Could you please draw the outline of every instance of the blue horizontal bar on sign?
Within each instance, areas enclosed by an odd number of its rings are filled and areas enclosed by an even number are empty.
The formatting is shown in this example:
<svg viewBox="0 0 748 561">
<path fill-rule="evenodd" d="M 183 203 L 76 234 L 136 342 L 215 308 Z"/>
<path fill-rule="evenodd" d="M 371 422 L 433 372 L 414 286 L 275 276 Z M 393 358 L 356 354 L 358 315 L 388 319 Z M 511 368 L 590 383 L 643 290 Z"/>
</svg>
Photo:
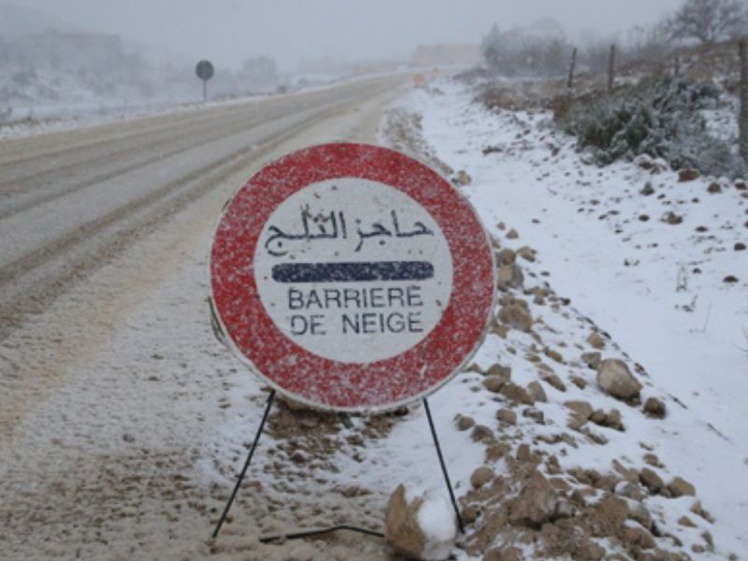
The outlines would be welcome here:
<svg viewBox="0 0 748 561">
<path fill-rule="evenodd" d="M 395 261 L 391 262 L 352 262 L 330 263 L 296 263 L 280 264 L 273 267 L 272 276 L 276 282 L 285 283 L 322 283 L 345 282 L 390 281 L 421 281 L 433 278 L 434 274 L 434 268 L 432 264 L 424 261 Z"/>
</svg>

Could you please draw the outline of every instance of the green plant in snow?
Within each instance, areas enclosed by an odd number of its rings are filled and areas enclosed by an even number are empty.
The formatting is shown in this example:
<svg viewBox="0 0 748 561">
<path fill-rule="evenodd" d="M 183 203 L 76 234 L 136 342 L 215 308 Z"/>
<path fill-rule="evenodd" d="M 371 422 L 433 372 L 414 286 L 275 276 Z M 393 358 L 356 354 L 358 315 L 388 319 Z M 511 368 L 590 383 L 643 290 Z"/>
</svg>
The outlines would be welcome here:
<svg viewBox="0 0 748 561">
<path fill-rule="evenodd" d="M 580 146 L 591 148 L 599 165 L 606 165 L 620 159 L 632 159 L 640 153 L 664 159 L 675 169 L 692 167 L 712 175 L 737 175 L 743 171 L 741 162 L 733 153 L 729 144 L 709 136 L 701 110 L 715 107 L 719 97 L 719 91 L 712 84 L 700 84 L 667 77 L 647 79 L 634 86 L 623 88 L 584 103 L 577 103 L 567 115 L 564 126 L 567 132 L 578 136 Z"/>
</svg>

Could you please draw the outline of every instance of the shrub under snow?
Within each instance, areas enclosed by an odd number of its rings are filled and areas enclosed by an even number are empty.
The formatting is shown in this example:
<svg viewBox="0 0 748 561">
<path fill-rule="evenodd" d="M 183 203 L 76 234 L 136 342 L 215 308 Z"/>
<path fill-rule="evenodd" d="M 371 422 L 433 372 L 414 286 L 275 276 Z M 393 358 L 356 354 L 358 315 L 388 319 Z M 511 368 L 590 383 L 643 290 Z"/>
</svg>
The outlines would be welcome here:
<svg viewBox="0 0 748 561">
<path fill-rule="evenodd" d="M 733 152 L 729 143 L 709 135 L 701 110 L 715 108 L 720 93 L 712 84 L 701 84 L 665 77 L 644 80 L 636 86 L 626 87 L 588 101 L 584 104 L 577 103 L 567 115 L 564 129 L 578 137 L 580 146 L 591 148 L 598 163 L 605 165 L 622 158 L 631 159 L 641 154 L 664 159 L 675 169 L 694 168 L 711 175 L 739 175 L 744 171 L 742 161 Z"/>
</svg>

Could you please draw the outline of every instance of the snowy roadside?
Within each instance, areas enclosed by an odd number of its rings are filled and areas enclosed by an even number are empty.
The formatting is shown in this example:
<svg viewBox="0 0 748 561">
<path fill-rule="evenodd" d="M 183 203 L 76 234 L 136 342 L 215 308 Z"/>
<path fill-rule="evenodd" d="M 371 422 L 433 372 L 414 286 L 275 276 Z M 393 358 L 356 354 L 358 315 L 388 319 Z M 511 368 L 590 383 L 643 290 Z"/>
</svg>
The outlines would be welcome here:
<svg viewBox="0 0 748 561">
<path fill-rule="evenodd" d="M 678 475 L 694 484 L 705 509 L 717 519 L 714 525 L 703 517 L 691 528 L 693 500 L 668 498 L 652 491 L 641 502 L 657 519 L 658 546 L 694 553 L 706 558 L 748 553 L 742 524 L 748 514 L 748 409 L 745 398 L 748 387 L 748 344 L 743 333 L 748 326 L 748 252 L 744 250 L 748 232 L 748 200 L 741 184 L 704 178 L 682 183 L 670 170 L 653 175 L 649 165 L 617 164 L 604 169 L 584 164 L 571 138 L 552 129 L 549 113 L 506 112 L 496 115 L 471 102 L 473 94 L 467 87 L 444 81 L 435 88 L 415 92 L 399 109 L 422 116 L 423 134 L 435 156 L 456 170 L 465 170 L 473 182 L 463 190 L 502 245 L 516 250 L 525 245 L 538 252 L 525 267 L 525 288 L 550 286 L 559 296 L 572 299 L 570 306 L 530 303 L 531 315 L 542 318 L 542 342 L 510 331 L 506 339 L 490 338 L 475 360 L 484 372 L 494 362 L 512 368 L 512 379 L 528 385 L 549 366 L 565 381 L 572 379 L 563 392 L 545 386 L 548 404 L 534 404 L 544 415 L 544 422 L 532 427 L 519 420 L 517 428 L 504 426 L 499 433 L 513 434 L 542 453 L 556 455 L 563 472 L 582 467 L 610 474 L 614 459 L 631 469 L 653 468 L 666 483 Z M 658 397 L 667 405 L 665 420 L 649 419 L 638 410 L 611 399 L 595 386 L 594 375 L 580 355 L 594 350 L 585 339 L 596 326 L 610 338 L 602 351 L 602 358 L 624 358 L 644 385 L 641 398 Z M 573 400 L 587 401 L 594 410 L 619 409 L 626 431 L 606 429 L 577 447 L 555 443 Z M 474 416 L 490 426 L 492 412 L 473 404 Z M 503 225 L 520 233 L 518 239 L 511 239 Z M 501 474 L 502 462 L 485 462 Z M 647 184 L 655 191 L 649 195 L 640 193 Z M 674 214 L 683 220 L 667 220 Z"/>
<path fill-rule="evenodd" d="M 525 276 L 505 279 L 497 319 L 470 367 L 429 399 L 468 532 L 453 553 L 457 560 L 497 559 L 513 546 L 527 559 L 558 558 L 597 559 L 617 553 L 644 559 L 655 550 L 697 559 L 745 558 L 747 416 L 744 397 L 748 382 L 741 327 L 748 324 L 744 253 L 730 249 L 745 238 L 745 201 L 733 186 L 711 196 L 703 180 L 680 184 L 668 172 L 653 176 L 632 164 L 600 170 L 582 164 L 569 139 L 546 128 L 546 114 L 505 113 L 497 117 L 470 103 L 471 93 L 445 81 L 441 94 L 417 90 L 396 106 L 422 116 L 423 136 L 414 150 L 467 172 L 473 180 L 464 190 L 504 250 L 500 257 Z M 398 484 L 446 493 L 423 409 L 415 405 L 403 416 L 351 419 L 277 407 L 271 416 L 255 460 L 219 540 L 209 539 L 258 425 L 267 394 L 240 362 L 214 340 L 207 317 L 207 259 L 214 222 L 224 201 L 246 176 L 222 184 L 206 205 L 174 218 L 158 237 L 98 274 L 95 285 L 108 288 L 96 300 L 96 321 L 81 326 L 80 309 L 92 305 L 93 294 L 84 286 L 61 300 L 46 318 L 1 349 L 9 360 L 25 360 L 30 344 L 46 349 L 50 381 L 60 384 L 12 429 L 11 444 L 0 449 L 1 551 L 15 558 L 50 559 L 63 557 L 252 560 L 380 560 L 392 557 L 383 541 L 344 533 L 325 540 L 291 541 L 262 546 L 259 536 L 335 524 L 356 524 L 380 531 L 387 500 Z M 665 419 L 600 391 L 589 363 L 608 357 L 624 359 L 643 384 L 642 402 L 654 397 L 667 407 Z M 303 144 L 334 138 L 358 140 L 343 126 L 339 135 L 328 128 L 296 139 Z M 116 310 L 105 303 L 131 284 L 140 288 Z M 661 223 L 658 219 L 676 204 L 684 219 L 680 226 Z M 682 264 L 688 265 L 686 290 L 676 291 Z M 646 197 L 637 192 L 650 180 L 658 194 Z M 693 232 L 703 222 L 713 239 Z M 730 273 L 740 278 L 735 284 L 721 282 Z M 678 477 L 695 485 L 694 496 Z"/>
<path fill-rule="evenodd" d="M 166 114 L 181 113 L 239 104 L 258 103 L 269 98 L 298 95 L 327 90 L 344 84 L 365 81 L 386 74 L 370 74 L 352 78 L 336 77 L 323 84 L 312 83 L 304 86 L 298 86 L 285 93 L 261 93 L 205 102 L 192 98 L 156 98 L 149 100 L 139 100 L 94 98 L 86 101 L 52 103 L 13 107 L 9 114 L 4 116 L 0 112 L 0 140 L 25 137 L 107 125 L 120 122 L 153 117 Z M 77 98 L 71 93 L 71 99 Z"/>
</svg>

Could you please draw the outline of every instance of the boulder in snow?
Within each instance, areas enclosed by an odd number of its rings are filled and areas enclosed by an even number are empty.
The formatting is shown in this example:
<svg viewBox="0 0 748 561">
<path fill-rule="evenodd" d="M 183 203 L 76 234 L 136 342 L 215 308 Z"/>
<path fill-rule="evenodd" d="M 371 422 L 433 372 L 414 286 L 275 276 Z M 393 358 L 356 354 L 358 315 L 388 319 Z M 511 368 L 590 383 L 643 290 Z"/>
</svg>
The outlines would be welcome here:
<svg viewBox="0 0 748 561">
<path fill-rule="evenodd" d="M 385 526 L 385 536 L 388 543 L 398 552 L 413 559 L 428 561 L 441 561 L 448 558 L 453 547 L 456 535 L 455 514 L 449 502 L 440 493 L 431 490 L 424 492 L 409 492 L 401 483 L 391 496 L 387 506 Z"/>
<path fill-rule="evenodd" d="M 617 359 L 605 359 L 599 364 L 597 375 L 597 383 L 608 394 L 618 399 L 629 400 L 638 397 L 643 386 L 631 373 L 625 362 Z"/>
</svg>

